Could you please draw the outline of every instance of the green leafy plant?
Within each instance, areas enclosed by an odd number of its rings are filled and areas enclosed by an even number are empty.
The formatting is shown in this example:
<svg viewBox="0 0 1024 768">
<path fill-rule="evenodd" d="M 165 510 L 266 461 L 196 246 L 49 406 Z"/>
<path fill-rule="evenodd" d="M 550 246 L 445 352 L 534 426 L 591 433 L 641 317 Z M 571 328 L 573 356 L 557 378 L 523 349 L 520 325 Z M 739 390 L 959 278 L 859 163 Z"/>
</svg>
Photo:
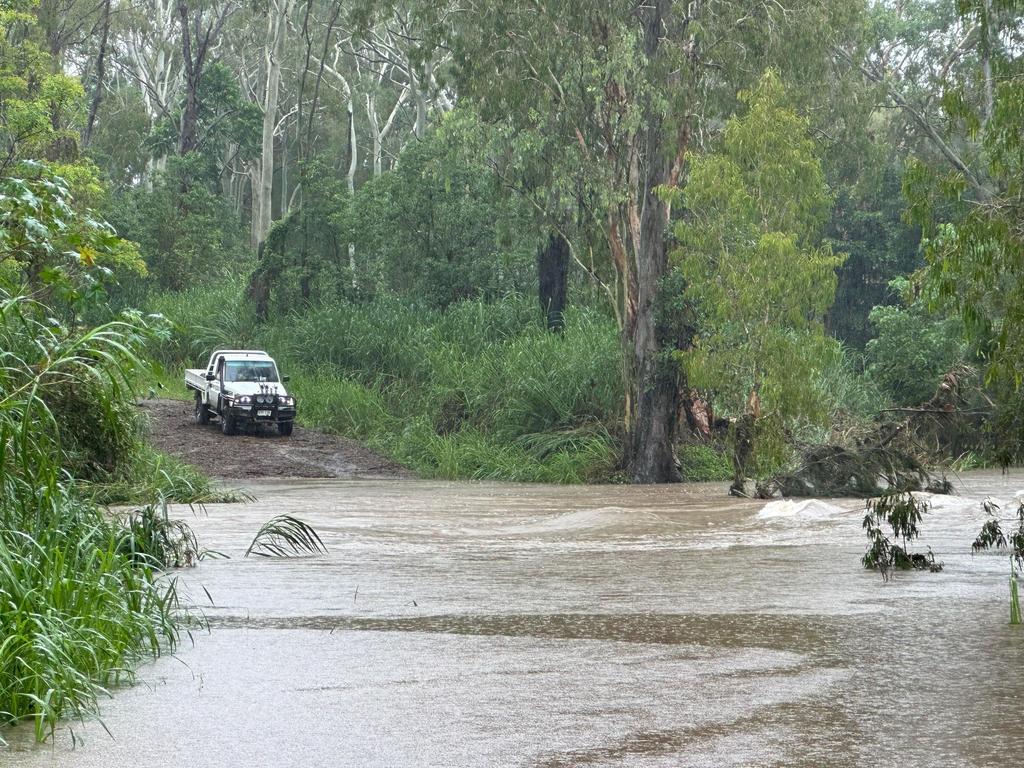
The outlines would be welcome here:
<svg viewBox="0 0 1024 768">
<path fill-rule="evenodd" d="M 119 521 L 124 529 L 121 545 L 122 550 L 133 559 L 155 568 L 177 568 L 194 566 L 200 558 L 199 544 L 191 527 L 183 521 L 169 518 L 166 500 L 162 500 L 157 504 L 152 504 L 120 515 Z"/>
<path fill-rule="evenodd" d="M 327 554 L 327 549 L 314 528 L 296 518 L 285 514 L 274 517 L 262 525 L 243 556 L 255 555 L 265 557 L 286 557 L 298 554 Z"/>
<path fill-rule="evenodd" d="M 886 582 L 890 579 L 894 570 L 914 569 L 936 571 L 942 570 L 942 564 L 935 561 L 934 555 L 929 548 L 927 554 L 909 552 L 909 545 L 920 533 L 918 526 L 928 509 L 928 502 L 908 492 L 890 494 L 869 500 L 863 524 L 869 543 L 867 551 L 861 560 L 866 568 L 878 570 Z M 894 537 L 901 543 L 893 543 L 885 531 L 886 526 Z"/>
<path fill-rule="evenodd" d="M 126 318 L 91 328 L 66 327 L 54 322 L 45 307 L 25 297 L 0 290 L 0 721 L 33 720 L 38 739 L 43 739 L 61 717 L 93 713 L 106 686 L 131 679 L 133 663 L 146 656 L 158 655 L 177 642 L 178 602 L 174 581 L 162 578 L 152 566 L 124 550 L 124 531 L 119 524 L 77 493 L 68 471 L 59 422 L 53 410 L 54 393 L 75 386 L 92 393 L 94 408 L 109 408 L 141 364 L 140 354 L 147 332 L 140 318 Z"/>
</svg>

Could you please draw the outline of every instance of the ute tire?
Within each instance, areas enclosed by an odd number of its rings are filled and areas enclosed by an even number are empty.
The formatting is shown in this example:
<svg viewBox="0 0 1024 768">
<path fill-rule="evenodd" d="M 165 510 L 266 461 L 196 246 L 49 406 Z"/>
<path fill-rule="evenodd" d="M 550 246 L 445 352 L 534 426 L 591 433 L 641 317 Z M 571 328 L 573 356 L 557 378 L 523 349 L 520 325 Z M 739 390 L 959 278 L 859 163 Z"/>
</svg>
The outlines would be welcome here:
<svg viewBox="0 0 1024 768">
<path fill-rule="evenodd" d="M 207 425 L 210 420 L 210 411 L 208 405 L 203 402 L 200 394 L 196 393 L 195 400 L 194 419 L 196 424 L 201 425 Z"/>
<path fill-rule="evenodd" d="M 226 412 L 221 415 L 221 422 L 222 432 L 224 435 L 231 436 L 236 434 L 236 425 L 234 417 Z"/>
<path fill-rule="evenodd" d="M 293 430 L 293 421 L 280 421 L 277 425 L 278 430 L 279 434 L 283 437 L 287 437 L 291 435 Z"/>
</svg>

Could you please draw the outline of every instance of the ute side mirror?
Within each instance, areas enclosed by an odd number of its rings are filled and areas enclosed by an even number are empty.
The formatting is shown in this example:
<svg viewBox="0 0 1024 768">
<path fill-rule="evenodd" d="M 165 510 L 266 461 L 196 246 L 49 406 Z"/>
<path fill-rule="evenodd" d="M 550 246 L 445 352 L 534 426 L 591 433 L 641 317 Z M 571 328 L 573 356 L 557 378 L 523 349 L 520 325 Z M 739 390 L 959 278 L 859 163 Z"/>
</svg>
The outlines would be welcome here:
<svg viewBox="0 0 1024 768">
<path fill-rule="evenodd" d="M 282 383 L 286 383 L 286 382 L 290 381 L 290 376 L 284 374 L 281 378 Z"/>
<path fill-rule="evenodd" d="M 212 381 L 216 380 L 216 375 L 213 373 L 207 373 L 205 377 L 207 381 Z"/>
</svg>

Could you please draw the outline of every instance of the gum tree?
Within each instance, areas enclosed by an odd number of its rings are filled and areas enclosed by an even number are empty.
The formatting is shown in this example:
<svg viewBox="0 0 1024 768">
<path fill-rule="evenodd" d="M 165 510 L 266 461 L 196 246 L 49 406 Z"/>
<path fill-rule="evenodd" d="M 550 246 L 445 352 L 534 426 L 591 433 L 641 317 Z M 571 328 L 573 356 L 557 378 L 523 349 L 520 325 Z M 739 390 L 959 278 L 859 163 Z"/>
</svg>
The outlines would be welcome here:
<svg viewBox="0 0 1024 768">
<path fill-rule="evenodd" d="M 778 76 L 769 70 L 756 89 L 741 96 L 748 110 L 727 122 L 720 149 L 715 153 L 693 158 L 685 193 L 686 217 L 675 227 L 680 246 L 675 254 L 688 285 L 687 294 L 700 313 L 699 332 L 692 349 L 683 355 L 684 368 L 696 386 L 713 390 L 724 409 L 735 417 L 736 492 L 742 492 L 747 465 L 760 418 L 778 434 L 783 426 L 804 420 L 819 421 L 826 415 L 818 373 L 837 349 L 837 343 L 826 335 L 822 320 L 835 295 L 836 270 L 844 260 L 821 242 L 821 231 L 832 204 L 808 121 L 786 106 L 786 95 Z"/>
</svg>

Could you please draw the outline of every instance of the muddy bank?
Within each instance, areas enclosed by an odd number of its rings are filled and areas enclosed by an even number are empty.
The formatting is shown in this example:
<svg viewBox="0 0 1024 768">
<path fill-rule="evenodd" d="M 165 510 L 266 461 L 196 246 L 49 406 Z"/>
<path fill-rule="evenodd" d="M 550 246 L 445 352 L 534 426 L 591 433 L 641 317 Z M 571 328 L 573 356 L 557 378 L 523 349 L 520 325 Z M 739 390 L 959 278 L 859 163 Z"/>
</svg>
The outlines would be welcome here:
<svg viewBox="0 0 1024 768">
<path fill-rule="evenodd" d="M 140 400 L 139 407 L 147 417 L 149 439 L 157 450 L 184 460 L 210 476 L 227 479 L 273 477 L 318 478 L 352 478 L 357 477 L 400 478 L 409 476 L 407 470 L 353 440 L 296 426 L 292 435 L 286 438 L 267 428 L 230 437 L 221 434 L 219 421 L 202 427 L 194 423 L 192 402 L 162 399 Z"/>
</svg>

